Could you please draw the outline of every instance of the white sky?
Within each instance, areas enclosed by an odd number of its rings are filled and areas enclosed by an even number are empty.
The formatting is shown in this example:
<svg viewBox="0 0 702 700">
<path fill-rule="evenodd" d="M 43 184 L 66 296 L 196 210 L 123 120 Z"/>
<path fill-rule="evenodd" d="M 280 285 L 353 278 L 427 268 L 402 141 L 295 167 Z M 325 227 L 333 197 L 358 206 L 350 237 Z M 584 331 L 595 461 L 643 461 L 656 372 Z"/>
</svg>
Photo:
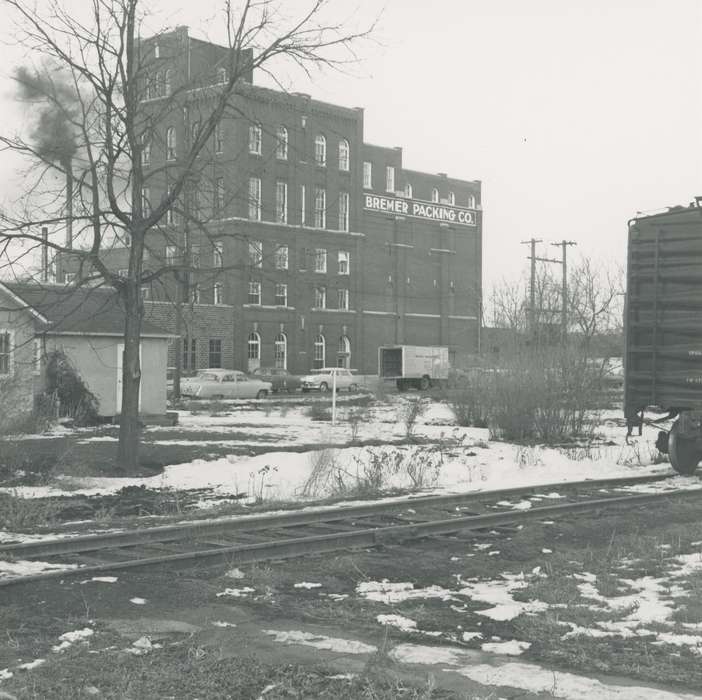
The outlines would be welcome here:
<svg viewBox="0 0 702 700">
<path fill-rule="evenodd" d="M 702 98 L 699 86 L 702 67 L 702 2 L 698 0 L 439 0 L 386 0 L 374 41 L 359 46 L 362 61 L 345 73 L 316 73 L 310 83 L 298 72 L 291 75 L 291 87 L 332 103 L 365 107 L 365 139 L 371 143 L 403 147 L 405 167 L 483 181 L 485 293 L 501 276 L 515 277 L 527 268 L 526 249 L 519 241 L 535 236 L 548 242 L 566 238 L 578 242 L 578 251 L 600 260 L 625 260 L 627 220 L 638 212 L 688 202 L 702 193 Z M 222 0 L 153 0 L 148 4 L 157 14 L 152 24 L 189 24 L 193 35 L 218 39 L 216 15 Z M 380 13 L 383 4 L 369 0 L 338 0 L 339 14 L 363 23 Z M 22 54 L 6 47 L 0 77 L 0 98 L 8 109 L 12 90 L 8 75 Z M 9 166 L 0 160 L 2 197 L 11 191 Z M 283 0 L 288 15 L 309 6 L 311 0 Z M 13 113 L 4 109 L 3 131 L 13 128 Z M 65 0 L 79 9 L 85 6 L 84 0 Z"/>
</svg>

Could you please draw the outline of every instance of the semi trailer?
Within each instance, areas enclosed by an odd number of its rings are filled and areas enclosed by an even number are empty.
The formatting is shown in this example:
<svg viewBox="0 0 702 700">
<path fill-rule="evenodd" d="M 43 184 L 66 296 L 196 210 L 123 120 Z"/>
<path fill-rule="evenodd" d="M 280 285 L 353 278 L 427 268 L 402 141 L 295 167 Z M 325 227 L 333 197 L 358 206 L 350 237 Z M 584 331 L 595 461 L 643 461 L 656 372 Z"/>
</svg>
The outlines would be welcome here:
<svg viewBox="0 0 702 700">
<path fill-rule="evenodd" d="M 439 386 L 449 378 L 449 352 L 447 347 L 403 345 L 381 346 L 379 350 L 379 376 L 381 380 L 395 380 L 399 392 L 414 387 L 421 390 L 426 390 L 433 386 Z"/>
</svg>

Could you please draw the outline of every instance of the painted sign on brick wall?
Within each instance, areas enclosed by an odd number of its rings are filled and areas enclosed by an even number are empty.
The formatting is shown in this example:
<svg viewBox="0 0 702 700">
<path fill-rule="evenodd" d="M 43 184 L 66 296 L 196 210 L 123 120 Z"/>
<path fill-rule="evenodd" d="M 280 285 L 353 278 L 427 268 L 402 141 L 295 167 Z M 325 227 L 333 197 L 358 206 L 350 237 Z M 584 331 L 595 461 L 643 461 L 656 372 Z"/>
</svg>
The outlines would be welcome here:
<svg viewBox="0 0 702 700">
<path fill-rule="evenodd" d="M 445 222 L 465 226 L 476 226 L 475 214 L 473 210 L 463 208 L 441 203 L 436 203 L 372 194 L 364 194 L 364 209 L 369 210 L 419 218 L 436 222 Z"/>
</svg>

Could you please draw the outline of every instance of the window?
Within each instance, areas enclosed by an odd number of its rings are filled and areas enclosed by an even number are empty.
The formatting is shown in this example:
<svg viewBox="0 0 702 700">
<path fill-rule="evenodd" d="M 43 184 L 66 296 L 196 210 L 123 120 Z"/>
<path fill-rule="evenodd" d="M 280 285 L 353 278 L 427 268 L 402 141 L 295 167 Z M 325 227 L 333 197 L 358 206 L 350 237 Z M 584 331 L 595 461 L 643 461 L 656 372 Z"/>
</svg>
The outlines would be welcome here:
<svg viewBox="0 0 702 700">
<path fill-rule="evenodd" d="M 217 79 L 218 83 L 225 83 L 227 80 L 227 73 L 226 68 L 222 67 L 220 67 L 217 71 Z"/>
<path fill-rule="evenodd" d="M 339 339 L 337 354 L 337 367 L 350 368 L 350 341 L 347 335 L 342 335 Z"/>
<path fill-rule="evenodd" d="M 324 135 L 318 134 L 315 138 L 315 148 L 314 152 L 315 156 L 315 162 L 318 166 L 325 167 L 326 165 L 326 139 Z"/>
<path fill-rule="evenodd" d="M 141 161 L 142 165 L 146 166 L 150 164 L 151 152 L 151 142 L 148 134 L 144 133 L 141 139 Z"/>
<path fill-rule="evenodd" d="M 248 257 L 249 265 L 254 267 L 261 268 L 263 259 L 263 246 L 261 241 L 251 240 L 248 244 Z"/>
<path fill-rule="evenodd" d="M 408 198 L 412 198 L 413 196 L 413 189 L 411 184 L 407 183 L 405 186 L 405 197 Z"/>
<path fill-rule="evenodd" d="M 200 187 L 199 183 L 193 183 L 191 193 L 191 213 L 193 217 L 199 217 L 201 209 Z"/>
<path fill-rule="evenodd" d="M 431 201 L 437 203 L 435 202 L 439 202 L 439 192 L 437 188 L 433 188 L 431 194 Z"/>
<path fill-rule="evenodd" d="M 306 223 L 306 186 L 301 184 L 300 189 L 300 214 L 301 216 L 300 223 L 303 227 Z"/>
<path fill-rule="evenodd" d="M 167 69 L 164 74 L 164 92 L 167 97 L 171 94 L 172 86 L 172 73 L 171 69 Z"/>
<path fill-rule="evenodd" d="M 315 336 L 313 348 L 313 368 L 318 369 L 325 366 L 325 338 L 322 334 Z"/>
<path fill-rule="evenodd" d="M 315 187 L 314 210 L 314 226 L 317 228 L 326 228 L 326 190 L 321 187 Z"/>
<path fill-rule="evenodd" d="M 222 364 L 222 339 L 209 339 L 208 367 L 213 368 L 221 368 Z"/>
<path fill-rule="evenodd" d="M 76 277 L 76 273 L 71 273 L 67 272 L 65 273 L 64 274 L 64 283 L 67 285 L 71 284 L 75 281 Z"/>
<path fill-rule="evenodd" d="M 253 177 L 249 179 L 249 198 L 248 213 L 249 219 L 261 221 L 261 179 Z"/>
<path fill-rule="evenodd" d="M 129 274 L 129 270 L 125 268 L 126 269 L 119 269 L 117 273 L 118 277 L 125 278 L 127 278 Z"/>
<path fill-rule="evenodd" d="M 161 72 L 156 72 L 154 80 L 154 97 L 158 97 L 163 95 L 162 76 Z"/>
<path fill-rule="evenodd" d="M 160 45 L 157 43 L 155 43 L 154 46 L 154 57 L 156 58 L 160 58 Z"/>
<path fill-rule="evenodd" d="M 191 145 L 195 143 L 199 135 L 200 131 L 200 122 L 196 120 L 192 123 L 191 128 Z"/>
<path fill-rule="evenodd" d="M 315 287 L 314 292 L 314 308 L 322 309 L 326 308 L 326 287 Z"/>
<path fill-rule="evenodd" d="M 217 123 L 214 130 L 214 147 L 215 153 L 219 154 L 223 153 L 224 148 L 223 139 L 223 131 L 221 123 Z"/>
<path fill-rule="evenodd" d="M 287 160 L 288 156 L 288 129 L 284 126 L 279 126 L 276 131 L 276 158 L 283 160 Z"/>
<path fill-rule="evenodd" d="M 143 187 L 141 193 L 141 200 L 142 216 L 146 217 L 150 216 L 151 211 L 150 204 L 150 189 L 147 187 Z"/>
<path fill-rule="evenodd" d="M 345 251 L 338 251 L 338 275 L 348 275 L 350 270 L 350 256 L 349 252 Z"/>
<path fill-rule="evenodd" d="M 274 367 L 285 369 L 287 366 L 287 336 L 283 333 L 279 333 L 274 340 Z"/>
<path fill-rule="evenodd" d="M 175 225 L 176 221 L 176 212 L 175 208 L 176 204 L 176 200 L 173 200 L 172 204 L 168 208 L 166 212 L 166 221 L 167 225 Z M 172 198 L 174 191 L 174 186 L 169 186 L 167 196 Z"/>
<path fill-rule="evenodd" d="M 197 357 L 197 342 L 195 338 L 189 338 L 187 337 L 183 339 L 183 356 L 182 361 L 183 369 L 196 369 L 197 365 L 196 359 Z"/>
<path fill-rule="evenodd" d="M 200 244 L 192 244 L 190 248 L 190 252 L 191 266 L 194 268 L 200 268 Z"/>
<path fill-rule="evenodd" d="M 455 205 L 455 193 L 452 191 L 450 191 L 448 195 L 448 201 L 450 205 Z"/>
<path fill-rule="evenodd" d="M 337 289 L 337 308 L 341 310 L 349 310 L 349 289 Z"/>
<path fill-rule="evenodd" d="M 165 258 L 167 266 L 171 266 L 175 264 L 176 256 L 177 252 L 176 246 L 172 245 L 167 245 L 165 248 Z"/>
<path fill-rule="evenodd" d="M 166 129 L 166 160 L 175 160 L 177 156 L 176 147 L 177 147 L 176 140 L 176 132 L 174 127 L 171 126 Z"/>
<path fill-rule="evenodd" d="M 7 376 L 13 373 L 13 335 L 12 331 L 2 330 L 0 332 L 0 376 Z"/>
<path fill-rule="evenodd" d="M 33 373 L 37 375 L 41 374 L 42 368 L 42 361 L 43 355 L 42 340 L 36 337 L 33 342 Z"/>
<path fill-rule="evenodd" d="M 213 243 L 213 267 L 218 268 L 222 268 L 224 265 L 224 245 L 222 241 L 217 241 Z"/>
<path fill-rule="evenodd" d="M 468 198 L 468 207 L 472 209 L 476 208 L 476 199 L 474 195 L 470 194 Z"/>
<path fill-rule="evenodd" d="M 349 142 L 345 139 L 339 140 L 338 152 L 339 166 L 339 170 L 348 172 L 350 168 L 350 151 Z"/>
<path fill-rule="evenodd" d="M 249 153 L 257 155 L 261 155 L 262 151 L 262 128 L 260 124 L 253 124 L 249 126 Z"/>
<path fill-rule="evenodd" d="M 286 182 L 278 181 L 276 184 L 276 221 L 280 223 L 287 223 L 287 192 L 288 188 Z"/>
<path fill-rule="evenodd" d="M 288 303 L 287 296 L 287 284 L 281 283 L 277 283 L 275 286 L 275 306 L 283 306 L 287 307 Z"/>
<path fill-rule="evenodd" d="M 386 191 L 391 192 L 395 192 L 395 168 L 392 166 L 386 166 Z"/>
<path fill-rule="evenodd" d="M 200 304 L 200 289 L 199 284 L 196 283 L 191 285 L 190 290 L 190 304 Z"/>
<path fill-rule="evenodd" d="M 214 206 L 214 210 L 216 214 L 222 214 L 224 209 L 225 197 L 225 189 L 224 178 L 216 178 L 215 191 Z"/>
<path fill-rule="evenodd" d="M 349 193 L 345 192 L 340 192 L 338 202 L 338 230 L 343 231 L 349 231 Z"/>
<path fill-rule="evenodd" d="M 372 162 L 363 162 L 363 187 L 368 189 L 372 188 Z"/>
<path fill-rule="evenodd" d="M 287 270 L 289 262 L 289 250 L 287 245 L 281 245 L 276 248 L 274 258 L 275 268 L 279 270 Z"/>
<path fill-rule="evenodd" d="M 148 300 L 150 297 L 150 291 L 149 287 L 145 286 L 142 286 L 140 290 L 141 292 L 141 296 L 142 300 Z"/>
<path fill-rule="evenodd" d="M 261 340 L 259 332 L 254 331 L 248 336 L 247 345 L 247 368 L 250 373 L 259 367 L 260 367 L 260 360 Z"/>
<path fill-rule="evenodd" d="M 255 305 L 261 305 L 261 283 L 258 281 L 250 281 L 249 283 L 247 303 Z"/>
<path fill-rule="evenodd" d="M 213 304 L 218 305 L 224 304 L 224 292 L 223 283 L 219 282 L 214 284 L 213 291 Z"/>
<path fill-rule="evenodd" d="M 319 248 L 315 250 L 315 258 L 314 271 L 320 273 L 326 273 L 327 269 L 327 250 Z"/>
</svg>

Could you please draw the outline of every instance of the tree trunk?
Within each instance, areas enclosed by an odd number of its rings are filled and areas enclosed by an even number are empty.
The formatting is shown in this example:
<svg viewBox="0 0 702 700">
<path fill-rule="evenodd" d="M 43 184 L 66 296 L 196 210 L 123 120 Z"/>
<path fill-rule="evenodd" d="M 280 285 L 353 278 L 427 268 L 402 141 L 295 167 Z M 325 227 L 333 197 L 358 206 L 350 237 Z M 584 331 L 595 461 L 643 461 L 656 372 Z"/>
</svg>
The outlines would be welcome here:
<svg viewBox="0 0 702 700">
<path fill-rule="evenodd" d="M 122 296 L 125 306 L 125 321 L 124 348 L 122 362 L 122 403 L 117 460 L 116 468 L 123 473 L 133 473 L 138 469 L 140 436 L 139 417 L 139 397 L 141 373 L 140 364 L 140 347 L 142 316 L 143 311 L 140 286 L 130 278 L 126 283 Z"/>
</svg>

